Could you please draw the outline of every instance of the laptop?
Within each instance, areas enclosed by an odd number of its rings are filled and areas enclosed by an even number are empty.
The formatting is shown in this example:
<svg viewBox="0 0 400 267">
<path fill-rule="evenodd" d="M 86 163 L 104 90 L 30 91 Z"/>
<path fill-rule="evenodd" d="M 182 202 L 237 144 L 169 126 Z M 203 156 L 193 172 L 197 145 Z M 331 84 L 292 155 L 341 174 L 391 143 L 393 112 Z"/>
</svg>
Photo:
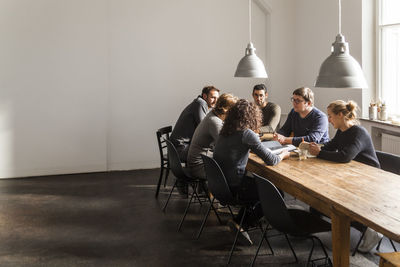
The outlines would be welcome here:
<svg viewBox="0 0 400 267">
<path fill-rule="evenodd" d="M 264 147 L 268 148 L 274 154 L 278 154 L 282 152 L 284 150 L 291 151 L 296 149 L 296 147 L 294 145 L 290 144 L 282 145 L 277 141 L 263 141 L 262 143 Z"/>
</svg>

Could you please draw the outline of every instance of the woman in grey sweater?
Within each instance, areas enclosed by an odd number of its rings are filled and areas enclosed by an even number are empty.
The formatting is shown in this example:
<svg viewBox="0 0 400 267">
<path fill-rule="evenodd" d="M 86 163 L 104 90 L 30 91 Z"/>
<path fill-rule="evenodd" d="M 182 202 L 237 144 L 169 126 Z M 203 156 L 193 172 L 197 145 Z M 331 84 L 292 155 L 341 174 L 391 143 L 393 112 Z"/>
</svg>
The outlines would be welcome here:
<svg viewBox="0 0 400 267">
<path fill-rule="evenodd" d="M 206 155 L 212 157 L 215 144 L 223 125 L 226 114 L 231 107 L 237 102 L 238 98 L 230 94 L 222 94 L 218 99 L 216 104 L 213 110 L 207 114 L 197 127 L 194 133 L 188 152 L 187 162 L 191 175 L 198 178 L 206 178 L 202 159 L 200 155 Z"/>
</svg>

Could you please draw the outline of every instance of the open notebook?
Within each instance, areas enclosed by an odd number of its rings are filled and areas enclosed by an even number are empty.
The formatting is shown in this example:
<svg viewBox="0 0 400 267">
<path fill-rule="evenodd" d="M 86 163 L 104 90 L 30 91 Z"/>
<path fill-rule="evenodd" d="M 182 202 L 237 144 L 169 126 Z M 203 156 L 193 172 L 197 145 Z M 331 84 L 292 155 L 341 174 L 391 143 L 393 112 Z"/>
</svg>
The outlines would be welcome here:
<svg viewBox="0 0 400 267">
<path fill-rule="evenodd" d="M 273 154 L 278 154 L 285 150 L 291 151 L 296 149 L 297 148 L 293 145 L 292 144 L 282 145 L 277 141 L 263 141 L 262 143 L 266 148 L 270 149 Z"/>
</svg>

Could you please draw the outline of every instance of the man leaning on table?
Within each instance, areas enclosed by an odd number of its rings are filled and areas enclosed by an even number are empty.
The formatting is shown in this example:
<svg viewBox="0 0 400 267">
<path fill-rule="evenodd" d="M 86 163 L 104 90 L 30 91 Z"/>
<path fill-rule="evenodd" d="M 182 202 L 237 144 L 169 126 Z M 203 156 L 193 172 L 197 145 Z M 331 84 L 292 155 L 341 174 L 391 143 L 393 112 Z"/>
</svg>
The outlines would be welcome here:
<svg viewBox="0 0 400 267">
<path fill-rule="evenodd" d="M 329 142 L 328 123 L 327 115 L 315 107 L 314 106 L 314 94 L 310 88 L 302 87 L 294 90 L 291 100 L 294 108 L 291 110 L 285 123 L 274 136 L 274 139 L 278 141 L 282 144 L 292 144 L 297 147 L 303 140 L 307 142 L 324 143 Z"/>
<path fill-rule="evenodd" d="M 202 89 L 202 93 L 196 98 L 183 110 L 178 119 L 175 125 L 171 134 L 170 139 L 176 148 L 182 162 L 186 162 L 187 158 L 188 149 L 195 130 L 198 125 L 204 118 L 207 114 L 215 105 L 219 96 L 219 92 L 220 90 L 213 86 L 207 86 Z"/>
</svg>

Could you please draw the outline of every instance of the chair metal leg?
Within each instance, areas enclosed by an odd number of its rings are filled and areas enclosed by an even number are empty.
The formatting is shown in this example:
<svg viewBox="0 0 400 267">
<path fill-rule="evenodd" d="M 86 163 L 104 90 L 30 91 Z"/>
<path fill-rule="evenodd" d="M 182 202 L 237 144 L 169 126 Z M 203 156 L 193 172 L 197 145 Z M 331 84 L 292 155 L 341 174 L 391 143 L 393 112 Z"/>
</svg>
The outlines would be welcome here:
<svg viewBox="0 0 400 267">
<path fill-rule="evenodd" d="M 213 198 L 210 204 L 210 206 L 207 211 L 207 212 L 204 217 L 202 221 L 201 227 L 200 228 L 196 237 L 196 239 L 200 239 L 199 238 L 202 232 L 209 215 L 215 198 Z"/>
<path fill-rule="evenodd" d="M 193 199 L 195 193 L 196 187 L 196 185 L 193 186 L 193 191 L 191 195 L 190 199 L 186 207 L 185 211 L 178 227 L 178 232 L 180 231 L 186 216 Z"/>
<path fill-rule="evenodd" d="M 220 225 L 223 225 L 223 223 L 217 211 L 213 205 L 211 205 L 211 207 L 215 214 L 218 220 Z"/>
<path fill-rule="evenodd" d="M 389 239 L 389 241 L 391 244 L 395 252 L 397 252 L 397 251 L 396 247 L 391 239 Z M 383 239 L 383 236 L 378 243 L 377 247 L 376 248 L 377 251 L 379 251 L 381 243 Z"/>
<path fill-rule="evenodd" d="M 306 266 L 309 266 L 309 262 L 310 263 L 314 248 L 315 244 L 314 240 L 311 235 L 312 245 L 312 247 L 308 257 L 307 264 Z"/>
<path fill-rule="evenodd" d="M 376 247 L 376 250 L 379 251 L 381 243 L 382 243 L 383 237 L 379 240 L 379 241 Z"/>
<path fill-rule="evenodd" d="M 298 259 L 296 254 L 288 237 L 287 234 L 284 234 L 285 237 L 290 248 L 295 259 L 295 262 L 298 263 Z"/>
<path fill-rule="evenodd" d="M 213 203 L 215 199 L 214 197 L 212 201 L 211 200 L 205 185 L 204 182 L 200 182 L 204 192 L 206 193 L 206 196 L 209 201 L 211 206 L 210 206 L 213 210 L 220 224 L 222 225 L 222 220 L 221 220 L 217 211 L 213 205 Z"/>
<path fill-rule="evenodd" d="M 271 252 L 271 255 L 274 255 L 274 252 L 270 243 L 268 239 L 266 233 L 263 237 L 266 241 L 269 248 Z M 269 224 L 267 224 L 266 229 L 267 232 L 268 228 Z M 260 224 L 261 226 L 261 223 Z"/>
<path fill-rule="evenodd" d="M 367 229 L 366 227 L 363 232 L 352 254 L 353 257 L 356 253 L 365 234 Z"/>
<path fill-rule="evenodd" d="M 397 250 L 392 240 L 390 238 L 389 240 L 395 252 L 397 252 Z"/>
<path fill-rule="evenodd" d="M 176 186 L 177 182 L 177 180 L 175 180 L 175 181 L 170 192 L 168 197 L 166 203 L 165 203 L 163 208 L 162 210 L 164 213 L 168 204 L 173 191 Z"/>
<path fill-rule="evenodd" d="M 170 170 L 169 166 L 163 168 L 167 169 L 166 170 L 166 173 L 164 181 L 164 189 L 166 186 L 169 174 L 169 170 Z"/>
<path fill-rule="evenodd" d="M 314 240 L 314 239 L 318 241 L 320 245 L 320 246 L 322 249 L 325 256 L 325 260 L 327 260 L 329 265 L 332 266 L 333 266 L 331 259 L 330 259 L 326 250 L 322 242 L 319 238 L 315 236 L 311 236 L 312 239 Z"/>
<path fill-rule="evenodd" d="M 259 244 L 257 249 L 256 252 L 255 256 L 254 256 L 252 261 L 251 263 L 251 267 L 253 267 L 255 263 L 257 257 L 260 249 L 264 240 L 264 236 L 267 241 L 269 239 L 266 239 L 266 233 L 268 228 L 268 224 L 267 227 L 263 230 L 261 225 L 260 227 L 262 231 L 262 237 Z"/>
<path fill-rule="evenodd" d="M 244 207 L 244 211 L 242 216 L 241 219 L 240 223 L 239 228 L 236 233 L 235 237 L 230 253 L 227 263 L 228 266 L 229 264 L 230 263 L 233 252 L 236 245 L 239 234 L 242 228 L 243 223 L 244 219 L 245 216 L 247 211 L 247 207 Z"/>
<path fill-rule="evenodd" d="M 155 196 L 157 199 L 159 192 L 163 176 L 164 169 L 161 163 L 160 175 L 157 185 Z"/>
<path fill-rule="evenodd" d="M 198 194 L 197 195 L 197 191 L 196 191 L 198 183 L 197 182 L 193 185 L 194 184 L 191 184 L 193 191 L 194 195 L 195 193 L 196 198 L 200 205 L 201 206 L 202 206 L 202 202 Z"/>
</svg>

